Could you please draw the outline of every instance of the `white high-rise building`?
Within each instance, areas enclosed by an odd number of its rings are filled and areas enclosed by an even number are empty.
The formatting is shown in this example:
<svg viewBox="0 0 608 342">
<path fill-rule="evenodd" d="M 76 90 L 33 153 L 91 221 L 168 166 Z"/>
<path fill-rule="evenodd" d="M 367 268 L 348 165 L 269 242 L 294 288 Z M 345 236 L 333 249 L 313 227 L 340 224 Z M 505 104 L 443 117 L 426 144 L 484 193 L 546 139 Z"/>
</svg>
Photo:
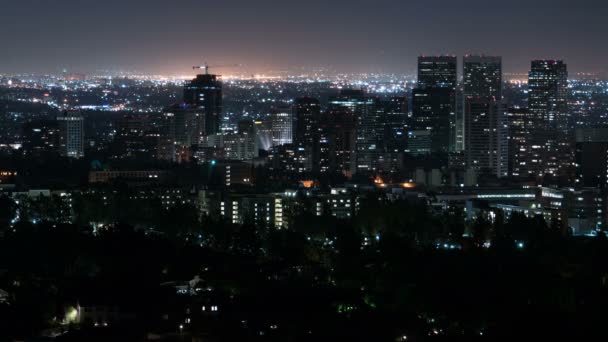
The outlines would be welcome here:
<svg viewBox="0 0 608 342">
<path fill-rule="evenodd" d="M 291 109 L 288 107 L 283 108 L 278 108 L 274 109 L 270 116 L 271 135 L 272 141 L 272 146 L 278 146 L 292 143 L 293 129 L 293 117 Z"/>
<path fill-rule="evenodd" d="M 57 117 L 60 132 L 59 153 L 63 156 L 74 158 L 80 158 L 84 157 L 84 119 L 79 111 L 64 111 L 61 115 Z"/>
</svg>

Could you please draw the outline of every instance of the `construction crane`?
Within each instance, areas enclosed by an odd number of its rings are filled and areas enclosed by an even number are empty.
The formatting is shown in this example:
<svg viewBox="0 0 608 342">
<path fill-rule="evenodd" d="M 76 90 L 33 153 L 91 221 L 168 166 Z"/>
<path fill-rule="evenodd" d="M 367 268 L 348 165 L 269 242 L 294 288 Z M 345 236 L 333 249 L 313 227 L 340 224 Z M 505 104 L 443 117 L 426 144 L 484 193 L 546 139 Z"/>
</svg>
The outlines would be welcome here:
<svg viewBox="0 0 608 342">
<path fill-rule="evenodd" d="M 193 66 L 193 70 L 199 69 L 200 70 L 205 70 L 205 74 L 209 74 L 209 68 L 226 68 L 237 67 L 241 67 L 241 65 L 239 64 L 219 65 L 217 65 L 209 66 L 206 62 L 202 65 L 198 66 Z"/>
</svg>

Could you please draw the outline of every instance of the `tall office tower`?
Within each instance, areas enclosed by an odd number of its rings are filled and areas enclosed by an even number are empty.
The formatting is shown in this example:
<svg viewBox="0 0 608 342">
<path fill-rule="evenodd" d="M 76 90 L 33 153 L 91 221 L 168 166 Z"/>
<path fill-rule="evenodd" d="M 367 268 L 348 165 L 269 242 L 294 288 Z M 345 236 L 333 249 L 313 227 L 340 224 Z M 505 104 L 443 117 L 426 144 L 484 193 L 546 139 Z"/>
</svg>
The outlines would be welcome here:
<svg viewBox="0 0 608 342">
<path fill-rule="evenodd" d="M 451 128 L 455 127 L 455 90 L 446 88 L 427 88 L 423 89 L 414 89 L 412 93 L 412 106 L 413 114 L 411 120 L 409 129 L 416 135 L 422 135 L 420 131 L 429 131 L 430 141 L 430 146 L 427 148 L 430 153 L 447 153 L 452 148 L 452 141 L 455 141 L 455 131 Z"/>
<path fill-rule="evenodd" d="M 418 88 L 442 88 L 455 89 L 457 84 L 457 58 L 454 56 L 418 56 Z"/>
<path fill-rule="evenodd" d="M 383 138 L 385 150 L 391 152 L 403 152 L 407 149 L 408 127 L 408 102 L 406 96 L 396 96 L 382 102 L 384 113 L 384 138 Z"/>
<path fill-rule="evenodd" d="M 597 187 L 604 188 L 608 186 L 608 128 L 583 128 L 575 130 L 576 148 L 576 185 L 583 187 Z"/>
<path fill-rule="evenodd" d="M 371 173 L 375 173 L 380 172 L 378 162 L 382 157 L 385 147 L 384 135 L 386 124 L 386 117 L 384 109 L 379 98 L 367 97 L 367 111 L 361 115 L 357 116 L 356 157 L 356 173 L 362 174 Z"/>
<path fill-rule="evenodd" d="M 531 159 L 532 149 L 530 141 L 532 132 L 534 125 L 534 121 L 530 111 L 526 108 L 511 108 L 507 111 L 508 123 L 509 156 L 508 160 L 509 168 L 509 175 L 516 177 L 525 177 L 530 175 L 527 172 L 527 162 Z"/>
<path fill-rule="evenodd" d="M 463 143 L 465 151 L 465 159 L 467 167 L 480 171 L 489 169 L 493 175 L 499 177 L 508 176 L 508 117 L 502 104 L 502 70 L 501 57 L 487 56 L 474 56 L 468 55 L 463 58 L 463 85 L 462 89 L 463 111 L 462 122 L 464 129 L 464 136 Z"/>
<path fill-rule="evenodd" d="M 461 137 L 464 136 L 464 104 L 467 98 L 471 97 L 476 98 L 494 98 L 498 101 L 502 101 L 502 58 L 495 56 L 485 56 L 465 55 L 463 59 L 463 76 L 462 93 L 458 100 L 458 106 L 461 111 L 457 111 L 456 130 L 457 150 L 464 148 L 465 142 Z"/>
<path fill-rule="evenodd" d="M 319 171 L 318 167 L 320 158 L 320 142 L 319 123 L 321 112 L 320 104 L 319 100 L 309 97 L 296 98 L 292 106 L 292 113 L 294 121 L 294 126 L 293 149 L 285 149 L 285 155 L 293 151 L 295 157 L 291 159 L 296 161 L 296 168 L 299 173 L 315 171 Z"/>
<path fill-rule="evenodd" d="M 466 55 L 463 59 L 463 94 L 465 97 L 484 98 L 494 98 L 499 102 L 502 98 L 502 70 L 501 57 L 487 56 L 478 56 Z"/>
<path fill-rule="evenodd" d="M 68 111 L 64 111 L 57 118 L 60 133 L 59 140 L 59 151 L 62 156 L 73 158 L 80 158 L 84 157 L 84 119 L 80 111 L 72 110 Z"/>
<path fill-rule="evenodd" d="M 222 119 L 222 84 L 217 75 L 207 74 L 201 74 L 184 86 L 184 102 L 189 105 L 201 109 L 204 116 L 204 129 L 203 133 L 206 135 L 216 134 L 220 132 L 220 127 Z"/>
<path fill-rule="evenodd" d="M 534 119 L 534 128 L 532 134 L 532 155 L 528 163 L 526 172 L 539 177 L 545 174 L 556 175 L 566 175 L 570 173 L 573 162 L 573 134 L 567 107 L 567 66 L 563 61 L 549 60 L 536 60 L 531 63 L 528 83 L 529 109 Z"/>
<path fill-rule="evenodd" d="M 507 176 L 508 168 L 508 151 L 507 128 L 507 119 L 504 108 L 500 102 L 490 98 L 467 98 L 465 105 L 465 141 L 466 143 L 465 154 L 466 163 L 467 167 L 482 173 L 488 173 L 500 178 Z"/>
<path fill-rule="evenodd" d="M 438 56 L 434 57 L 420 56 L 418 60 L 418 84 L 412 95 L 412 124 L 411 131 L 429 130 L 431 139 L 430 153 L 446 153 L 456 148 L 456 107 L 457 65 L 457 58 L 453 56 Z M 417 136 L 424 135 L 418 132 Z"/>
<path fill-rule="evenodd" d="M 169 149 L 165 155 L 172 157 L 166 159 L 174 159 L 180 150 L 189 149 L 192 145 L 197 145 L 201 142 L 205 128 L 204 114 L 202 108 L 199 108 L 187 105 L 175 105 L 163 111 L 163 140 L 165 143 L 164 149 Z"/>
<path fill-rule="evenodd" d="M 272 144 L 274 146 L 278 146 L 292 143 L 293 123 L 293 118 L 291 108 L 287 107 L 278 107 L 272 109 L 270 115 L 270 121 Z"/>
<path fill-rule="evenodd" d="M 294 124 L 294 143 L 300 146 L 313 146 L 315 142 L 315 138 L 317 122 L 319 120 L 320 112 L 320 104 L 318 99 L 307 97 L 296 98 L 293 104 L 292 109 Z"/>
<path fill-rule="evenodd" d="M 363 173 L 370 172 L 375 170 L 375 163 L 377 155 L 380 150 L 384 128 L 382 108 L 379 106 L 378 99 L 367 96 L 362 90 L 347 89 L 341 91 L 339 95 L 330 99 L 329 104 L 329 112 L 348 112 L 352 114 L 356 130 L 355 141 L 355 160 L 353 173 Z"/>
<path fill-rule="evenodd" d="M 313 165 L 313 172 L 327 173 L 338 172 L 348 177 L 352 176 L 356 169 L 356 161 L 355 157 L 356 143 L 356 120 L 353 112 L 343 107 L 334 107 L 321 116 L 319 123 L 319 161 L 318 165 Z"/>
<path fill-rule="evenodd" d="M 319 137 L 318 158 L 318 166 L 314 165 L 317 171 L 322 173 L 329 172 L 339 172 L 349 177 L 356 173 L 357 130 L 359 121 L 363 121 L 363 117 L 366 116 L 373 99 L 368 99 L 362 90 L 358 90 L 346 89 L 341 91 L 339 95 L 330 98 L 327 111 L 321 115 L 318 124 Z"/>
</svg>

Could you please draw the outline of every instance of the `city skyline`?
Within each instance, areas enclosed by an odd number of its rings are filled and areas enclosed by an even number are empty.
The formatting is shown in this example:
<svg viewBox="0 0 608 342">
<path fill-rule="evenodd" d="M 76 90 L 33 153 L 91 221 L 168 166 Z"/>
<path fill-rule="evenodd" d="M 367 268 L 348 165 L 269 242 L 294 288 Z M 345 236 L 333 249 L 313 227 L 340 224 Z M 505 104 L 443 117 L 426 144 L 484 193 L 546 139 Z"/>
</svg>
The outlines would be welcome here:
<svg viewBox="0 0 608 342">
<path fill-rule="evenodd" d="M 302 71 L 323 70 L 327 73 L 358 72 L 414 73 L 416 57 L 420 55 L 453 55 L 480 54 L 502 56 L 504 73 L 526 73 L 532 59 L 558 59 L 567 61 L 573 72 L 604 73 L 608 46 L 593 43 L 601 41 L 607 30 L 601 23 L 608 5 L 601 1 L 587 0 L 574 4 L 563 1 L 537 1 L 531 5 L 517 0 L 488 7 L 478 0 L 471 0 L 456 4 L 440 1 L 430 5 L 420 1 L 395 1 L 391 0 L 346 2 L 341 0 L 326 3 L 318 1 L 307 2 L 306 7 L 292 1 L 278 6 L 270 1 L 248 2 L 233 0 L 212 4 L 206 1 L 182 0 L 169 3 L 161 0 L 120 2 L 115 0 L 105 1 L 21 1 L 9 0 L 0 14 L 0 28 L 9 34 L 3 42 L 4 52 L 0 58 L 0 73 L 57 73 L 64 69 L 74 72 L 91 73 L 102 70 L 184 75 L 191 71 L 190 66 L 207 61 L 211 64 L 241 64 L 237 70 L 221 69 L 218 73 L 252 74 L 256 73 L 295 74 Z M 301 10 L 309 10 L 308 15 L 292 15 Z"/>
<path fill-rule="evenodd" d="M 535 340 L 575 340 L 608 334 L 602 323 L 608 298 L 608 49 L 605 43 L 607 0 L 513 0 L 494 3 L 480 0 L 312 0 L 306 1 L 234 0 L 3 0 L 0 12 L 0 214 L 0 341 L 372 341 L 403 342 Z"/>
</svg>

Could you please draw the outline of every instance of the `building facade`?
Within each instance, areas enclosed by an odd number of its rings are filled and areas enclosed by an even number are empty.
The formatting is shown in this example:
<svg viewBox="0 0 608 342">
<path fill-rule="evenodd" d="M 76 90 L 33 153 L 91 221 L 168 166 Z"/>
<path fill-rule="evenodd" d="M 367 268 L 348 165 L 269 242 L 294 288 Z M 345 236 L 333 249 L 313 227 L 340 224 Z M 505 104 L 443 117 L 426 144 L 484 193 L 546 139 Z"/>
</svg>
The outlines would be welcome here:
<svg viewBox="0 0 608 342">
<path fill-rule="evenodd" d="M 84 157 L 84 119 L 80 111 L 70 110 L 72 111 L 64 111 L 57 118 L 60 133 L 59 140 L 59 151 L 60 155 L 72 158 L 80 158 Z"/>
<path fill-rule="evenodd" d="M 553 60 L 533 60 L 531 64 L 528 83 L 529 109 L 534 121 L 531 137 L 531 144 L 532 148 L 530 157 L 527 163 L 527 173 L 540 177 L 547 174 L 555 176 L 566 175 L 572 172 L 573 156 L 573 132 L 568 112 L 567 99 L 568 76 L 567 66 L 563 61 Z"/>
<path fill-rule="evenodd" d="M 200 74 L 184 86 L 184 101 L 185 103 L 201 110 L 203 115 L 204 128 L 203 133 L 207 135 L 215 134 L 219 133 L 222 119 L 222 108 L 223 104 L 222 93 L 222 84 L 217 75 L 207 74 Z"/>
</svg>

